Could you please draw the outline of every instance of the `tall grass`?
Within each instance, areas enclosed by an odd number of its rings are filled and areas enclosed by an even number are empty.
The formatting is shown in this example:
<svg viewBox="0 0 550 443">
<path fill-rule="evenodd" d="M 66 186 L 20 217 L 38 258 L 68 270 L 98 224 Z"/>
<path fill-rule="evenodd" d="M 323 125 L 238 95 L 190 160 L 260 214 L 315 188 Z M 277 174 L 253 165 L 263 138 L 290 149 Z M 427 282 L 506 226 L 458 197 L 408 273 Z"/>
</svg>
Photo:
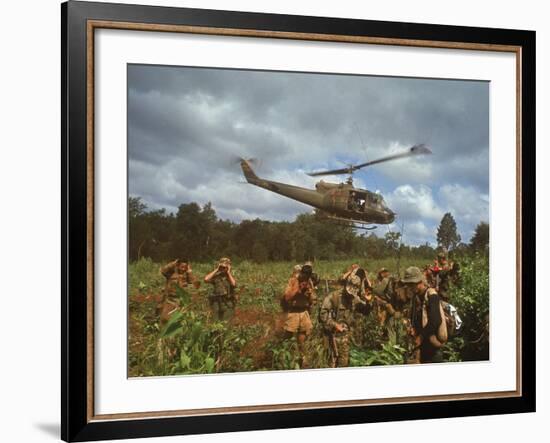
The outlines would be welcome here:
<svg viewBox="0 0 550 443">
<path fill-rule="evenodd" d="M 178 291 L 182 309 L 173 316 L 164 328 L 159 326 L 156 309 L 165 281 L 159 271 L 161 264 L 142 259 L 129 265 L 129 376 L 147 376 L 297 369 L 300 365 L 300 356 L 295 339 L 283 340 L 281 332 L 283 320 L 279 300 L 295 263 L 279 262 L 258 264 L 245 261 L 233 263 L 233 272 L 237 281 L 239 301 L 236 308 L 225 321 L 217 321 L 209 310 L 208 299 L 210 285 L 202 283 L 200 289 L 190 286 L 187 290 Z M 483 338 L 489 306 L 488 263 L 485 257 L 466 258 L 462 263 L 462 288 L 453 288 L 452 297 L 464 321 L 464 333 L 452 339 L 443 351 L 447 361 L 486 359 L 488 355 L 488 341 Z M 408 341 L 398 321 L 398 335 L 387 336 L 371 313 L 369 317 L 359 316 L 354 333 L 350 365 L 358 366 L 403 363 L 406 359 Z M 372 279 L 379 268 L 385 267 L 397 275 L 397 261 L 389 259 L 381 260 L 348 259 L 344 260 L 314 262 L 314 270 L 321 278 L 318 294 L 319 304 L 311 311 L 314 330 L 305 345 L 307 368 L 327 368 L 327 357 L 325 340 L 318 321 L 319 305 L 327 292 L 335 287 L 333 282 L 354 262 L 368 269 Z M 212 263 L 192 263 L 193 272 L 199 281 L 216 266 Z M 431 261 L 428 257 L 424 260 L 403 259 L 400 264 L 400 271 L 411 265 L 422 266 Z"/>
</svg>

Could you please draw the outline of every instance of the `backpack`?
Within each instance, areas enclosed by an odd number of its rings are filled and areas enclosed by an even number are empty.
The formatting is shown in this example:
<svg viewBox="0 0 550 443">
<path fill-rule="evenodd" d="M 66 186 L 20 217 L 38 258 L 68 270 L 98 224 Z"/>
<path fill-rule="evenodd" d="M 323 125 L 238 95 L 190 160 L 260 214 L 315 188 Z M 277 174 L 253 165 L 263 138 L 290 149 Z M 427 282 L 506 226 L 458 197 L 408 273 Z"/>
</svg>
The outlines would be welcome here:
<svg viewBox="0 0 550 443">
<path fill-rule="evenodd" d="M 451 338 L 457 335 L 460 330 L 462 326 L 462 320 L 459 315 L 455 307 L 449 303 L 444 301 L 440 301 L 443 308 L 444 316 L 445 321 L 447 325 L 448 337 Z"/>
<path fill-rule="evenodd" d="M 435 347 L 441 347 L 447 342 L 449 337 L 447 325 L 447 317 L 445 313 L 441 299 L 440 298 L 439 303 L 440 316 L 442 320 L 437 330 L 435 335 L 430 336 L 429 339 L 430 343 Z M 429 296 L 437 292 L 433 288 L 429 288 L 425 293 L 422 305 L 422 327 L 424 328 L 428 323 L 428 300 Z"/>
</svg>

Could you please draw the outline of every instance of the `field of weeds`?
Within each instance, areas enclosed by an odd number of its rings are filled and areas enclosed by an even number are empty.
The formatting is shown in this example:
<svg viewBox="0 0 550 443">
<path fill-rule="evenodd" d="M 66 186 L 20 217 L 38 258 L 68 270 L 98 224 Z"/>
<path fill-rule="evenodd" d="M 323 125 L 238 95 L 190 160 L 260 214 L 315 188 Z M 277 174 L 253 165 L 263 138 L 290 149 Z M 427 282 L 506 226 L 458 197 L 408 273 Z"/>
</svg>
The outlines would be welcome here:
<svg viewBox="0 0 550 443">
<path fill-rule="evenodd" d="M 209 309 L 208 296 L 212 286 L 203 282 L 203 277 L 214 268 L 214 263 L 192 264 L 193 273 L 201 285 L 178 291 L 181 307 L 161 330 L 156 308 L 163 295 L 164 279 L 159 271 L 161 264 L 142 259 L 129 265 L 129 307 L 128 368 L 130 377 L 300 369 L 300 358 L 295 339 L 283 340 L 282 335 L 283 314 L 280 307 L 279 300 L 295 263 L 277 262 L 258 264 L 247 261 L 233 264 L 233 273 L 237 281 L 238 304 L 233 312 L 227 312 L 225 321 L 218 321 Z M 462 260 L 462 285 L 453 289 L 453 301 L 464 321 L 463 333 L 452 339 L 443 349 L 446 361 L 479 360 L 488 359 L 488 329 L 489 295 L 488 260 L 476 257 Z M 397 334 L 388 335 L 379 325 L 375 315 L 371 314 L 367 317 L 359 316 L 353 337 L 350 365 L 361 366 L 405 363 L 408 341 L 402 327 L 396 324 Z M 358 262 L 366 267 L 373 278 L 376 270 L 384 266 L 395 274 L 397 270 L 395 260 L 381 260 L 365 264 L 360 260 L 349 259 L 340 261 L 319 261 L 314 264 L 314 270 L 321 278 L 318 293 L 319 304 L 314 308 L 311 316 L 315 328 L 305 345 L 307 368 L 327 368 L 325 339 L 318 322 L 318 311 L 320 303 L 328 291 L 336 288 L 333 283 L 351 263 Z M 401 260 L 401 271 L 412 264 L 421 267 L 431 260 Z"/>
</svg>

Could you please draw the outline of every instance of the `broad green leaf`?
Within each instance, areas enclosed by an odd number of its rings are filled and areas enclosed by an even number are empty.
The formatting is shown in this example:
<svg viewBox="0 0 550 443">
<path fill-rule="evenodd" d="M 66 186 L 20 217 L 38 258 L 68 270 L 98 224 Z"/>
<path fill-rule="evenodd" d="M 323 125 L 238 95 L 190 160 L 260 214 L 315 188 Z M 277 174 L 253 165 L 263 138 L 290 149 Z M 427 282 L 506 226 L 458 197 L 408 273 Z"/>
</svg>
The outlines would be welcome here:
<svg viewBox="0 0 550 443">
<path fill-rule="evenodd" d="M 182 317 L 182 313 L 179 311 L 175 311 L 171 316 L 169 320 L 160 333 L 160 337 L 163 338 L 172 337 L 179 334 L 184 331 L 181 325 L 180 320 Z"/>
<path fill-rule="evenodd" d="M 207 357 L 205 361 L 205 368 L 207 373 L 212 373 L 214 369 L 215 363 L 214 359 L 210 357 Z"/>
<path fill-rule="evenodd" d="M 184 369 L 189 369 L 190 363 L 191 363 L 191 359 L 182 349 L 181 353 L 180 360 L 181 367 Z"/>
</svg>

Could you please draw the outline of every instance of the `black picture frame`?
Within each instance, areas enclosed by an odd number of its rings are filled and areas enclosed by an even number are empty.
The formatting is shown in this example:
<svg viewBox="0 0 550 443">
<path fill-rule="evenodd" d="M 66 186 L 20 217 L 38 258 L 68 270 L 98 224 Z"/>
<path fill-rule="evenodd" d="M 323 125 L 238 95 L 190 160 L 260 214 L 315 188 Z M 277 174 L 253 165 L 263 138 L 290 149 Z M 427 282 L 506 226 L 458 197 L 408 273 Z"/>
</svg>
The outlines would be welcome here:
<svg viewBox="0 0 550 443">
<path fill-rule="evenodd" d="M 62 189 L 62 315 L 61 434 L 64 441 L 82 441 L 238 431 L 452 417 L 535 412 L 535 104 L 535 31 L 497 29 L 298 16 L 70 1 L 61 5 L 62 167 L 61 185 Z M 89 313 L 88 293 L 90 273 L 89 227 L 90 217 L 88 202 L 89 187 L 93 185 L 88 176 L 89 164 L 87 157 L 88 92 L 87 87 L 87 23 L 91 20 L 170 25 L 180 25 L 296 33 L 334 35 L 425 41 L 454 42 L 517 46 L 521 55 L 521 132 L 519 158 L 521 183 L 519 201 L 521 208 L 520 256 L 518 260 L 521 267 L 521 293 L 531 295 L 521 299 L 521 395 L 506 397 L 374 405 L 185 416 L 112 420 L 95 420 L 90 415 L 89 388 L 89 339 L 94 327 L 87 321 Z"/>
</svg>

